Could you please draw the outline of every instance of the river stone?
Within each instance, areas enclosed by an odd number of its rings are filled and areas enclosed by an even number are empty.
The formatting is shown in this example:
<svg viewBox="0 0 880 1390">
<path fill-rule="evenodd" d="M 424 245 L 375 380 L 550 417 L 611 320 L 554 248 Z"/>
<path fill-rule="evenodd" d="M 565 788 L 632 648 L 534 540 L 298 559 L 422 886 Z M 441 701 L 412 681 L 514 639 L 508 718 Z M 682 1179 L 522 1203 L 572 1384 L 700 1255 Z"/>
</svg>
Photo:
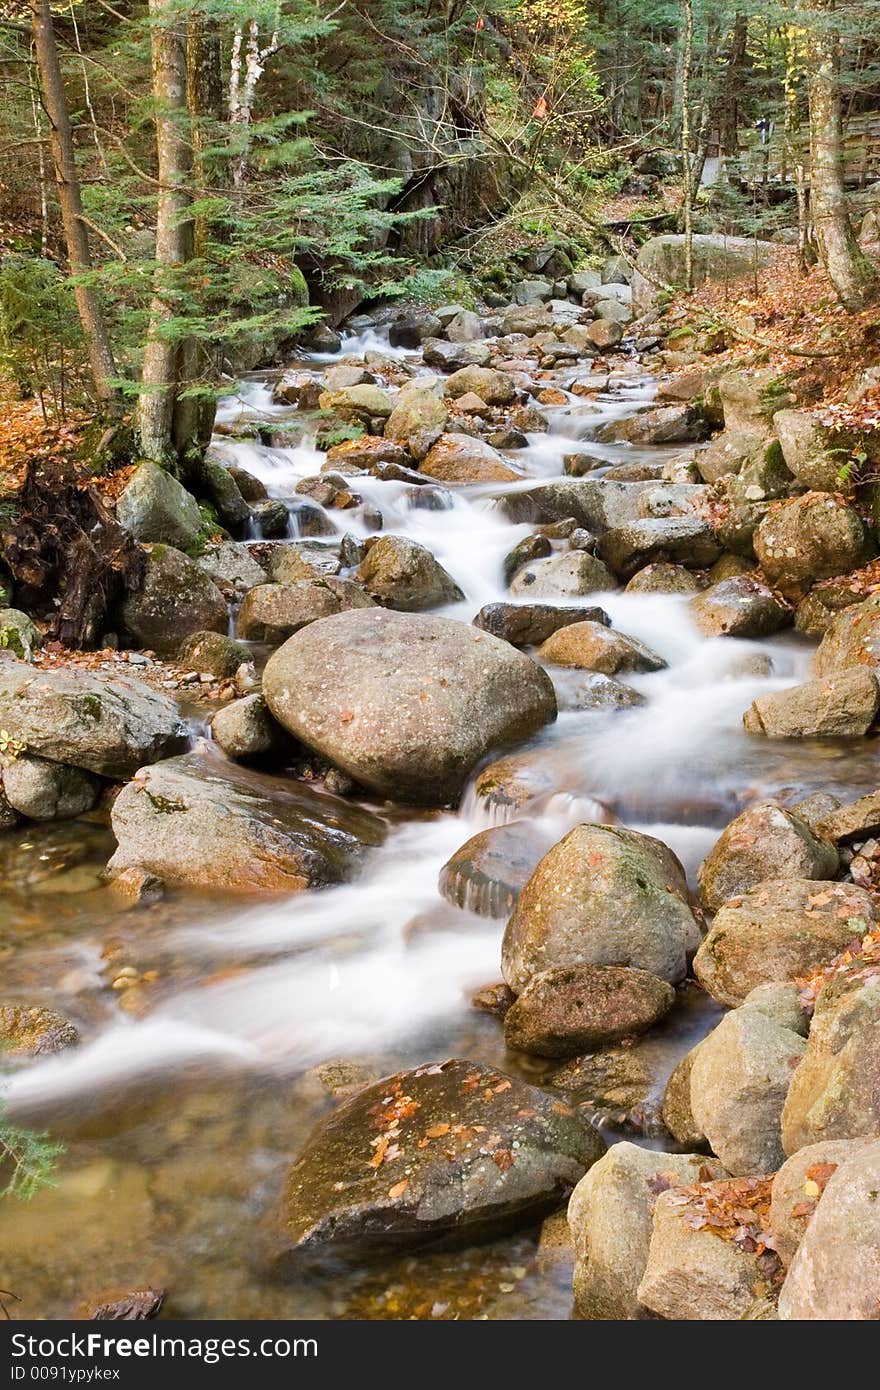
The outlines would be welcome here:
<svg viewBox="0 0 880 1390">
<path fill-rule="evenodd" d="M 846 608 L 834 617 L 818 648 L 814 660 L 814 671 L 817 676 L 829 675 L 833 672 L 858 666 L 866 666 L 876 669 L 880 668 L 880 593 L 863 602 Z"/>
<path fill-rule="evenodd" d="M 187 731 L 174 702 L 134 677 L 96 675 L 74 668 L 42 671 L 11 658 L 0 660 L 0 726 L 15 740 L 23 743 L 29 753 L 115 779 L 126 779 L 144 764 L 178 752 L 187 745 Z"/>
<path fill-rule="evenodd" d="M 533 976 L 505 1017 L 505 1040 L 508 1047 L 537 1056 L 566 1057 L 577 1055 L 601 1044 L 610 1043 L 645 1032 L 669 1011 L 675 1001 L 675 992 L 668 983 L 643 970 L 614 965 L 581 964 L 552 968 Z"/>
<path fill-rule="evenodd" d="M 276 546 L 270 558 L 270 576 L 274 583 L 290 584 L 302 580 L 317 579 L 338 574 L 342 566 L 338 546 L 318 540 L 303 540 Z"/>
<path fill-rule="evenodd" d="M 592 621 L 574 623 L 558 630 L 539 647 L 538 656 L 542 661 L 557 665 L 597 671 L 606 675 L 614 675 L 620 671 L 654 671 L 664 668 L 667 663 L 637 639 Z"/>
<path fill-rule="evenodd" d="M 254 558 L 247 546 L 243 542 L 225 541 L 207 548 L 197 562 L 212 580 L 232 585 L 236 589 L 243 592 L 259 584 L 265 583 L 267 579 L 266 571 Z"/>
<path fill-rule="evenodd" d="M 549 846 L 550 836 L 543 831 L 538 823 L 515 821 L 479 832 L 459 848 L 441 869 L 438 886 L 441 895 L 456 906 L 484 916 L 506 919 L 510 914 L 520 891 Z"/>
<path fill-rule="evenodd" d="M 841 471 L 850 451 L 830 444 L 828 430 L 819 424 L 810 411 L 801 409 L 786 409 L 776 412 L 773 418 L 773 426 L 780 443 L 787 467 L 802 486 L 819 491 L 842 492 L 847 490 L 841 479 Z"/>
<path fill-rule="evenodd" d="M 654 562 L 637 571 L 625 586 L 625 592 L 630 593 L 692 594 L 700 592 L 703 587 L 697 577 L 684 567 L 666 562 Z"/>
<path fill-rule="evenodd" d="M 861 938 L 874 925 L 877 915 L 871 896 L 855 884 L 799 879 L 775 879 L 766 881 L 721 907 L 697 952 L 693 970 L 704 989 L 720 1003 L 734 1009 L 754 987 L 770 982 L 795 980 L 828 963 L 855 938 Z"/>
<path fill-rule="evenodd" d="M 750 807 L 730 823 L 700 866 L 698 875 L 701 899 L 707 909 L 715 911 L 731 898 L 741 895 L 768 878 L 830 879 L 838 869 L 838 853 L 829 842 L 816 837 L 806 823 L 790 811 L 766 800 Z"/>
<path fill-rule="evenodd" d="M 418 612 L 463 600 L 464 595 L 453 579 L 426 547 L 405 537 L 388 535 L 380 538 L 371 545 L 357 572 L 357 579 L 370 596 L 384 607 L 404 612 Z"/>
<path fill-rule="evenodd" d="M 553 967 L 586 964 L 635 966 L 674 984 L 685 977 L 687 955 L 695 950 L 701 934 L 689 904 L 684 872 L 674 853 L 658 840 L 628 828 L 594 825 L 578 825 L 545 855 L 523 889 L 506 930 L 502 952 L 502 972 L 507 983 L 519 994 L 533 976 Z"/>
<path fill-rule="evenodd" d="M 458 370 L 448 377 L 445 384 L 445 394 L 453 398 L 461 398 L 472 393 L 487 405 L 497 406 L 511 404 L 516 396 L 516 386 L 514 380 L 508 373 L 484 366 L 466 366 Z"/>
<path fill-rule="evenodd" d="M 755 552 L 769 583 L 793 590 L 851 570 L 874 553 L 876 548 L 869 540 L 864 524 L 854 508 L 830 493 L 814 492 L 792 499 L 771 510 L 756 530 L 754 537 Z"/>
<path fill-rule="evenodd" d="M 707 1171 L 717 1178 L 724 1176 L 722 1167 L 697 1154 L 667 1154 L 625 1141 L 614 1144 L 577 1184 L 568 1205 L 568 1222 L 575 1247 L 574 1294 L 576 1311 L 581 1318 L 592 1320 L 632 1320 L 651 1316 L 639 1301 L 637 1292 L 648 1261 L 656 1187 L 677 1180 L 676 1185 L 691 1186 Z"/>
<path fill-rule="evenodd" d="M 578 597 L 591 593 L 611 590 L 616 587 L 613 576 L 602 562 L 586 551 L 571 551 L 535 561 L 522 568 L 515 576 L 510 585 L 512 593 L 533 598 Z"/>
<path fill-rule="evenodd" d="M 417 380 L 404 386 L 394 399 L 394 407 L 385 424 L 386 449 L 389 441 L 405 441 L 422 430 L 444 430 L 449 416 L 447 406 L 436 387 L 420 385 Z M 406 465 L 407 458 L 388 460 Z"/>
<path fill-rule="evenodd" d="M 588 325 L 586 332 L 590 343 L 596 348 L 602 351 L 613 348 L 622 341 L 624 334 L 623 326 L 614 319 L 604 318 L 598 318 Z"/>
<path fill-rule="evenodd" d="M 791 1264 L 779 1297 L 779 1315 L 781 1320 L 877 1320 L 880 1303 L 880 1142 L 858 1145 L 831 1176 Z"/>
<path fill-rule="evenodd" d="M 178 661 L 184 667 L 199 673 L 210 673 L 221 679 L 231 679 L 242 664 L 250 659 L 251 653 L 248 647 L 232 638 L 216 632 L 197 632 L 187 639 L 180 650 Z"/>
<path fill-rule="evenodd" d="M 352 419 L 367 422 L 372 419 L 386 419 L 392 414 L 393 400 L 388 392 L 373 384 L 366 383 L 337 390 L 323 390 L 319 397 L 319 405 L 322 410 L 346 420 Z"/>
<path fill-rule="evenodd" d="M 585 1170 L 602 1155 L 605 1145 L 597 1133 L 562 1102 L 533 1087 L 477 1063 L 456 1059 L 400 1073 L 366 1088 L 344 1102 L 316 1127 L 287 1177 L 281 1202 L 282 1228 L 295 1250 L 309 1252 L 336 1249 L 381 1250 L 454 1234 L 470 1242 L 534 1220 L 560 1204 Z"/>
<path fill-rule="evenodd" d="M 622 526 L 639 518 L 639 500 L 651 484 L 642 482 L 628 482 L 578 477 L 551 480 L 513 498 L 528 503 L 537 518 L 552 521 L 572 517 L 582 526 L 599 531 Z"/>
<path fill-rule="evenodd" d="M 610 620 L 602 608 L 574 607 L 558 607 L 548 604 L 493 603 L 483 607 L 473 620 L 474 625 L 520 648 L 541 644 L 557 631 L 572 624 L 591 622 L 609 626 Z"/>
<path fill-rule="evenodd" d="M 2 771 L 2 788 L 7 801 L 21 816 L 39 822 L 74 818 L 92 809 L 99 795 L 100 786 L 94 775 L 77 767 L 63 765 L 24 753 L 7 762 Z"/>
<path fill-rule="evenodd" d="M 563 667 L 552 673 L 560 711 L 617 710 L 635 707 L 645 703 L 645 698 L 640 692 L 625 684 L 599 672 L 593 671 L 578 674 L 576 678 Z"/>
<path fill-rule="evenodd" d="M 119 845 L 108 866 L 110 875 L 134 866 L 160 876 L 166 883 L 217 889 L 234 893 L 295 892 L 345 880 L 360 865 L 366 848 L 381 844 L 385 826 L 376 816 L 304 786 L 247 774 L 226 764 L 221 767 L 192 754 L 141 769 L 134 781 L 124 787 L 112 806 L 111 823 Z"/>
<path fill-rule="evenodd" d="M 770 588 L 750 576 L 740 575 L 716 583 L 693 599 L 689 606 L 691 614 L 700 630 L 708 637 L 728 636 L 755 639 L 772 635 L 791 622 L 791 612 L 774 594 Z"/>
<path fill-rule="evenodd" d="M 757 1254 L 718 1236 L 703 1220 L 697 1200 L 673 1188 L 660 1193 L 656 1200 L 647 1263 L 636 1293 L 637 1302 L 666 1320 L 743 1320 L 754 1302 L 757 1290 L 764 1282 L 757 1260 Z M 722 1179 L 716 1183 L 699 1184 L 699 1192 L 708 1196 L 715 1190 L 730 1200 L 728 1182 Z"/>
<path fill-rule="evenodd" d="M 454 343 L 439 339 L 428 339 L 422 345 L 423 359 L 426 365 L 451 373 L 469 366 L 486 366 L 492 357 L 488 344 L 482 341 L 473 341 Z"/>
<path fill-rule="evenodd" d="M 42 634 L 31 619 L 21 610 L 9 607 L 0 609 L 0 649 L 10 652 L 22 659 L 31 660 L 34 652 L 42 646 Z"/>
<path fill-rule="evenodd" d="M 184 551 L 191 546 L 201 528 L 201 514 L 195 498 L 169 473 L 154 462 L 148 461 L 139 464 L 116 503 L 117 521 L 139 541 L 164 543 Z"/>
<path fill-rule="evenodd" d="M 601 428 L 597 436 L 600 440 L 610 442 L 624 442 L 648 446 L 698 442 L 706 438 L 709 432 L 708 422 L 702 412 L 689 403 L 678 403 L 657 406 L 610 422 Z"/>
<path fill-rule="evenodd" d="M 774 1178 L 771 1195 L 771 1222 L 776 1250 L 785 1266 L 789 1267 L 806 1231 L 831 1173 L 856 1153 L 868 1140 L 831 1140 L 805 1146 L 784 1163 Z"/>
<path fill-rule="evenodd" d="M 880 833 L 880 792 L 873 792 L 853 802 L 829 807 L 818 823 L 817 832 L 836 843 L 847 843 L 866 839 Z"/>
<path fill-rule="evenodd" d="M 749 732 L 775 738 L 835 737 L 840 738 L 856 738 L 864 736 L 875 722 L 880 704 L 880 690 L 875 672 L 864 667 L 855 667 L 757 698 L 743 716 L 744 726 Z"/>
<path fill-rule="evenodd" d="M 479 802 L 488 807 L 493 818 L 499 811 L 505 820 L 534 801 L 551 795 L 558 790 L 553 771 L 531 751 L 524 754 L 516 754 L 493 761 L 480 772 L 475 783 L 475 793 Z"/>
<path fill-rule="evenodd" d="M 284 727 L 369 789 L 398 801 L 437 806 L 457 799 L 475 765 L 490 749 L 524 740 L 557 714 L 552 682 L 534 662 L 501 640 L 471 626 L 445 618 L 372 609 L 324 619 L 295 635 L 268 661 L 263 687 L 271 711 Z"/>
<path fill-rule="evenodd" d="M 679 1060 L 669 1077 L 664 1090 L 661 1113 L 664 1124 L 677 1143 L 690 1148 L 708 1147 L 706 1137 L 694 1118 L 691 1103 L 691 1075 L 699 1043 Z"/>
<path fill-rule="evenodd" d="M 764 1174 L 776 1171 L 784 1160 L 781 1132 L 782 1110 L 793 1074 L 807 1047 L 802 1037 L 780 1024 L 749 1002 L 727 1014 L 699 1046 L 693 1062 L 690 1081 L 691 1108 L 696 1125 L 705 1134 L 715 1154 L 730 1172 L 736 1175 Z"/>
<path fill-rule="evenodd" d="M 299 581 L 288 584 L 268 584 L 257 586 L 246 594 L 239 611 L 236 625 L 238 634 L 242 639 L 278 645 L 307 625 L 331 615 L 350 610 L 373 607 L 373 601 L 356 583 L 333 576 L 326 576 L 320 579 Z"/>
<path fill-rule="evenodd" d="M 509 466 L 498 452 L 483 440 L 464 434 L 452 432 L 442 434 L 420 463 L 420 472 L 445 483 L 462 484 L 485 482 L 508 482 L 520 480 L 521 475 Z"/>
<path fill-rule="evenodd" d="M 48 1009 L 32 1006 L 0 1005 L 0 1049 L 11 1056 L 43 1056 L 56 1053 L 79 1042 L 79 1032 L 68 1019 Z"/>
<path fill-rule="evenodd" d="M 503 566 L 505 580 L 509 583 L 518 570 L 524 565 L 549 556 L 553 553 L 550 540 L 546 535 L 534 533 L 525 537 L 514 546 L 504 557 Z M 512 605 L 502 605 L 506 609 Z M 493 611 L 497 605 L 491 605 Z"/>
<path fill-rule="evenodd" d="M 269 714 L 264 697 L 255 692 L 225 706 L 214 715 L 211 724 L 211 731 L 215 741 L 227 756 L 234 760 L 255 757 L 279 748 L 285 741 L 285 734 Z"/>
<path fill-rule="evenodd" d="M 627 579 L 652 560 L 662 559 L 691 568 L 706 568 L 719 558 L 722 548 L 708 523 L 698 518 L 671 517 L 662 519 L 638 520 L 608 531 L 600 538 L 599 550 L 602 558 L 614 573 Z"/>
<path fill-rule="evenodd" d="M 226 632 L 229 620 L 227 604 L 221 592 L 201 567 L 178 550 L 168 545 L 154 544 L 148 549 L 144 574 L 139 588 L 128 592 L 120 608 L 120 615 L 124 629 L 135 642 L 162 655 L 174 655 L 184 640 L 195 632 L 206 630 Z"/>
<path fill-rule="evenodd" d="M 880 1138 L 880 976 L 875 965 L 860 966 L 857 957 L 853 964 L 824 984 L 817 997 L 805 1056 L 791 1082 L 782 1119 L 782 1137 L 786 1154 L 792 1155 L 805 1145 L 829 1139 Z"/>
<path fill-rule="evenodd" d="M 2 778 L 0 778 L 0 832 L 12 829 L 19 824 L 20 818 L 18 814 L 11 806 L 6 797 L 2 787 Z"/>
</svg>

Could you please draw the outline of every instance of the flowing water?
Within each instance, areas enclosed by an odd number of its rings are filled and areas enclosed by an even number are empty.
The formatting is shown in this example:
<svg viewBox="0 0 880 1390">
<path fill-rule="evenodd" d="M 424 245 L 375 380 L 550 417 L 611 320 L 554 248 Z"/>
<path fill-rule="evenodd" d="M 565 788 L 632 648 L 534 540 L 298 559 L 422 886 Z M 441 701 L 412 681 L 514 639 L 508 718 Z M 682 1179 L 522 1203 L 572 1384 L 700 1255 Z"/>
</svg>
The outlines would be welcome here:
<svg viewBox="0 0 880 1390">
<path fill-rule="evenodd" d="M 437 893 L 438 871 L 453 851 L 500 814 L 469 790 L 458 813 L 394 813 L 387 841 L 350 885 L 256 904 L 181 893 L 150 909 L 124 912 L 97 877 L 113 846 L 101 823 L 73 822 L 4 837 L 1 868 L 8 889 L 0 905 L 0 952 L 4 997 L 53 1006 L 77 1022 L 81 1047 L 10 1072 L 4 1094 L 15 1120 L 51 1131 L 68 1145 L 56 1186 L 28 1206 L 5 1204 L 0 1211 L 0 1286 L 17 1294 L 13 1317 L 63 1317 L 86 1295 L 112 1288 L 165 1287 L 168 1317 L 431 1317 L 556 1318 L 570 1315 L 570 1268 L 538 1248 L 535 1230 L 453 1256 L 438 1252 L 362 1268 L 342 1266 L 298 1278 L 282 1277 L 273 1259 L 272 1210 L 285 1169 L 311 1127 L 332 1103 L 319 1065 L 336 1058 L 370 1076 L 450 1055 L 469 1056 L 551 1085 L 549 1063 L 506 1055 L 500 1025 L 468 1003 L 473 990 L 498 979 L 503 922 L 454 908 Z M 821 787 L 851 796 L 876 785 L 876 755 L 853 757 L 834 743 L 775 744 L 745 735 L 740 716 L 757 694 L 805 679 L 811 649 L 792 636 L 761 642 L 707 641 L 692 626 L 684 596 L 595 595 L 619 629 L 641 638 L 669 662 L 663 672 L 626 678 L 647 700 L 629 711 L 566 712 L 517 757 L 534 778 L 535 795 L 518 814 L 548 844 L 599 810 L 666 841 L 692 873 L 724 824 L 747 802 L 767 793 L 796 798 Z M 532 528 L 510 522 L 498 498 L 527 484 L 442 490 L 430 510 L 412 486 L 358 476 L 356 490 L 383 516 L 384 530 L 425 543 L 467 595 L 445 612 L 468 622 L 483 604 L 506 597 L 503 557 Z M 516 458 L 528 479 L 560 477 L 564 454 L 586 448 L 613 463 L 663 459 L 664 451 L 589 443 L 596 424 L 647 406 L 655 388 L 637 368 L 621 361 L 601 396 L 550 409 L 550 433 L 534 436 Z M 656 1142 L 650 1118 L 673 1063 L 717 1015 L 698 991 L 685 991 L 682 1006 L 633 1055 L 648 1076 L 643 1142 Z M 316 447 L 271 448 L 221 435 L 216 448 L 291 504 L 291 535 L 297 535 L 295 486 L 325 461 Z M 291 418 L 290 409 L 272 405 L 271 384 L 256 378 L 220 405 L 220 425 Z M 356 536 L 371 533 L 362 509 L 330 516 Z M 343 356 L 388 348 L 373 337 L 344 344 Z M 139 982 L 124 992 L 112 986 L 127 976 Z"/>
</svg>

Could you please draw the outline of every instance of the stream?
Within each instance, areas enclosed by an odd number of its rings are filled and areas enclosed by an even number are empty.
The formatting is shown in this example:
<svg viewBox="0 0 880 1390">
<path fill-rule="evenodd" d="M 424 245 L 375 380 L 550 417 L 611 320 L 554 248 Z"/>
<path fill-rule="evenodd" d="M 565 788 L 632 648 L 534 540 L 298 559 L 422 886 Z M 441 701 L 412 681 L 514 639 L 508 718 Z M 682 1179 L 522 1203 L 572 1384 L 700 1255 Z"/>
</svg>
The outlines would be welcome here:
<svg viewBox="0 0 880 1390">
<path fill-rule="evenodd" d="M 454 907 L 437 892 L 438 871 L 458 846 L 510 812 L 477 796 L 472 783 L 457 813 L 392 812 L 388 838 L 355 881 L 340 887 L 255 904 L 188 892 L 135 912 L 124 910 L 98 877 L 114 845 L 106 825 L 88 818 L 8 835 L 0 857 L 6 891 L 0 904 L 0 958 L 6 995 L 54 1007 L 78 1024 L 81 1046 L 10 1072 L 4 1094 L 15 1122 L 49 1131 L 66 1144 L 56 1187 L 2 1211 L 0 1286 L 17 1294 L 13 1318 L 62 1317 L 88 1296 L 111 1289 L 165 1288 L 167 1318 L 568 1318 L 571 1311 L 570 1265 L 529 1230 L 470 1250 L 399 1256 L 372 1266 L 335 1265 L 299 1278 L 281 1273 L 273 1258 L 272 1211 L 285 1170 L 315 1122 L 333 1104 L 321 1064 L 338 1059 L 340 1075 L 374 1076 L 452 1055 L 475 1059 L 549 1086 L 559 1064 L 507 1053 L 498 1020 L 471 1007 L 473 991 L 499 980 L 503 921 Z M 669 844 L 691 875 L 722 829 L 745 804 L 767 794 L 793 801 L 819 788 L 849 798 L 877 786 L 876 756 L 852 754 L 833 741 L 782 743 L 753 739 L 742 730 L 741 714 L 758 695 L 807 679 L 812 645 L 792 634 L 759 642 L 704 639 L 690 620 L 687 596 L 613 593 L 569 601 L 602 604 L 619 630 L 637 637 L 666 659 L 665 671 L 624 677 L 646 703 L 626 710 L 569 710 L 516 756 L 535 793 L 518 813 L 548 845 L 580 822 L 606 813 Z M 383 529 L 427 545 L 467 597 L 441 611 L 468 622 L 484 604 L 508 598 L 502 559 L 534 526 L 510 521 L 499 499 L 529 482 L 444 489 L 441 508 L 427 507 L 410 484 L 357 476 L 356 489 L 383 517 Z M 604 393 L 548 408 L 549 433 L 532 435 L 515 460 L 529 480 L 561 477 L 565 454 L 588 448 L 611 464 L 661 461 L 676 450 L 590 443 L 597 425 L 649 406 L 656 386 L 637 363 L 618 357 Z M 684 988 L 681 1006 L 635 1050 L 651 1078 L 642 1134 L 600 1113 L 608 1134 L 660 1144 L 652 1116 L 674 1062 L 714 1023 L 720 1012 L 702 992 Z M 245 469 L 291 506 L 291 538 L 297 535 L 296 483 L 318 471 L 325 458 L 313 445 L 275 449 L 218 433 L 217 454 Z M 220 405 L 218 421 L 290 420 L 296 412 L 272 404 L 271 380 L 256 377 Z M 328 362 L 390 351 L 372 334 L 345 342 L 338 357 L 300 363 L 318 373 Z M 362 509 L 328 513 L 338 531 L 371 535 Z M 128 971 L 138 990 L 113 989 Z"/>
</svg>

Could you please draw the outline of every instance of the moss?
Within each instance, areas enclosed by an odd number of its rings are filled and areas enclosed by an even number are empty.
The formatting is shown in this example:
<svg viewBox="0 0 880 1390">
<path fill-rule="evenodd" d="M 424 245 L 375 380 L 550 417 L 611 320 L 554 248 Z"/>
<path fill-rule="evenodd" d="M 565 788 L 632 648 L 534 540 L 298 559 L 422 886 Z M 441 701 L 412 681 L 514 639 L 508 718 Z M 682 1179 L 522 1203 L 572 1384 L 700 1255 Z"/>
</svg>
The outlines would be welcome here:
<svg viewBox="0 0 880 1390">
<path fill-rule="evenodd" d="M 10 625 L 0 629 L 0 647 L 11 651 L 17 656 L 23 660 L 25 656 L 25 649 L 19 631 L 15 627 Z"/>
<path fill-rule="evenodd" d="M 99 719 L 102 712 L 102 701 L 100 696 L 96 693 L 87 693 L 81 697 L 80 705 L 85 715 L 93 719 Z"/>
<path fill-rule="evenodd" d="M 294 265 L 291 269 L 287 295 L 288 303 L 297 308 L 304 308 L 309 306 L 309 289 L 304 274 L 298 266 Z"/>
<path fill-rule="evenodd" d="M 220 539 L 229 539 L 229 533 L 223 526 L 213 505 L 203 502 L 198 505 L 201 516 L 201 524 L 198 532 L 186 551 L 187 555 L 193 559 L 198 559 L 204 552 L 208 545 Z"/>
<path fill-rule="evenodd" d="M 155 794 L 147 790 L 146 795 L 151 804 L 158 814 L 164 815 L 187 811 L 188 807 L 184 802 L 170 798 Z"/>
</svg>

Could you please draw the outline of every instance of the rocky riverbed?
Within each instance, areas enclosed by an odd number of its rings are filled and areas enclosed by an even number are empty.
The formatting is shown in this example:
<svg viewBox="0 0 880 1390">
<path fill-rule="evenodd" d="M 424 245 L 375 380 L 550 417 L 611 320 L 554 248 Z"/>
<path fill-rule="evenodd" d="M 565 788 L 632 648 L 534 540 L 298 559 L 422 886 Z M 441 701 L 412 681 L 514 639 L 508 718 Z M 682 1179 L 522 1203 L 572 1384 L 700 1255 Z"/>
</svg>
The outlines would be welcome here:
<svg viewBox="0 0 880 1390">
<path fill-rule="evenodd" d="M 880 1094 L 876 1058 L 880 809 L 877 745 L 880 600 L 871 597 L 877 535 L 862 502 L 840 484 L 833 446 L 765 368 L 715 368 L 708 343 L 682 361 L 616 265 L 520 285 L 510 306 L 379 313 L 224 399 L 205 471 L 228 539 L 202 546 L 197 500 L 151 463 L 134 470 L 116 500 L 116 517 L 144 548 L 143 576 L 122 601 L 105 652 L 64 659 L 19 608 L 1 612 L 0 1032 L 9 1046 L 5 1098 L 14 1119 L 66 1142 L 57 1187 L 5 1212 L 0 1284 L 20 1296 L 13 1315 L 46 1318 L 155 1289 L 168 1317 L 701 1317 L 876 1317 L 878 1222 L 869 1202 L 880 1158 Z"/>
</svg>

